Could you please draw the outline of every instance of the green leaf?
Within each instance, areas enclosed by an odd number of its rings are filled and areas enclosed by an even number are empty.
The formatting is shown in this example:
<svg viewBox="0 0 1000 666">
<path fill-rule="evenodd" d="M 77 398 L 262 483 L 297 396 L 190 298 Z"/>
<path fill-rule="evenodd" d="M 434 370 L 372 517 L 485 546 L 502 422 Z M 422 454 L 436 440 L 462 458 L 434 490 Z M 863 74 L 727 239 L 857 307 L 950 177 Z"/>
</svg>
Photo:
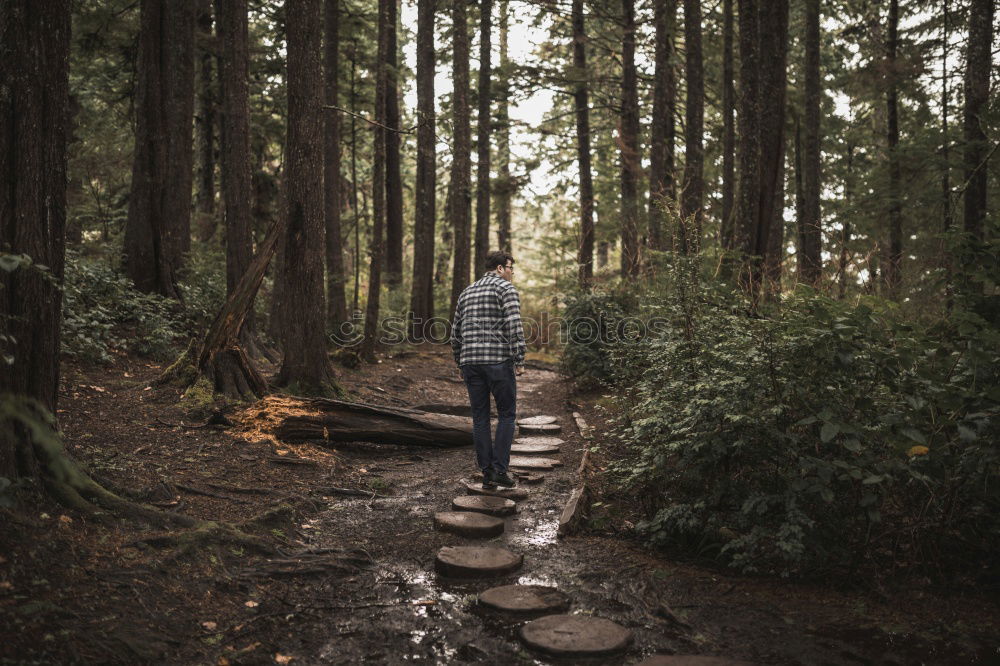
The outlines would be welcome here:
<svg viewBox="0 0 1000 666">
<path fill-rule="evenodd" d="M 11 272 L 19 267 L 23 263 L 23 259 L 20 255 L 0 254 L 0 269 L 1 269 L 7 272 Z"/>
<path fill-rule="evenodd" d="M 911 427 L 905 427 L 900 430 L 901 434 L 918 444 L 926 445 L 926 439 L 920 431 Z"/>
<path fill-rule="evenodd" d="M 830 441 L 839 433 L 840 429 L 839 425 L 828 422 L 823 425 L 820 433 L 820 437 L 822 442 L 826 443 Z"/>
<path fill-rule="evenodd" d="M 862 485 L 872 485 L 880 483 L 883 481 L 884 477 L 880 475 L 870 475 L 862 481 Z"/>
</svg>

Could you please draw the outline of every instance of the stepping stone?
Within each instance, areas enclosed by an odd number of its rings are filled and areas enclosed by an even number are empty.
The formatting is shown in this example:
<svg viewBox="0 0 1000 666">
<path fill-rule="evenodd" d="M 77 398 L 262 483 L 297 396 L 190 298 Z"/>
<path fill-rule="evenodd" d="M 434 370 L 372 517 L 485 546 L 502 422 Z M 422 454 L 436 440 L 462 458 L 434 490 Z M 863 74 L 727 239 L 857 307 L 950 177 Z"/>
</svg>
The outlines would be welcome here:
<svg viewBox="0 0 1000 666">
<path fill-rule="evenodd" d="M 553 416 L 540 415 L 526 418 L 517 421 L 518 425 L 536 426 L 541 425 L 547 425 L 556 423 L 557 418 Z"/>
<path fill-rule="evenodd" d="M 482 605 L 494 610 L 523 615 L 541 613 L 555 613 L 567 610 L 570 605 L 570 600 L 567 595 L 552 587 L 537 585 L 508 585 L 489 589 L 479 595 L 478 602 Z"/>
<path fill-rule="evenodd" d="M 558 444 L 552 444 L 544 442 L 529 442 L 525 440 L 520 440 L 511 445 L 511 453 L 524 454 L 539 454 L 558 453 L 560 449 Z M 535 439 L 555 439 L 553 438 L 532 438 Z"/>
<path fill-rule="evenodd" d="M 484 578 L 504 576 L 520 569 L 523 563 L 523 555 L 515 553 L 503 548 L 495 547 L 466 547 L 444 547 L 439 550 L 435 560 L 435 568 L 438 573 L 444 576 L 458 578 Z"/>
<path fill-rule="evenodd" d="M 504 521 L 500 518 L 475 512 L 456 511 L 435 512 L 434 519 L 434 524 L 437 529 L 457 534 L 461 536 L 476 538 L 487 538 L 497 536 L 504 532 Z"/>
<path fill-rule="evenodd" d="M 752 662 L 730 659 L 722 657 L 683 655 L 653 655 L 642 661 L 636 666 L 752 666 Z"/>
<path fill-rule="evenodd" d="M 520 456 L 511 456 L 509 463 L 511 467 L 530 469 L 552 470 L 555 467 L 562 466 L 561 461 L 551 458 Z"/>
<path fill-rule="evenodd" d="M 632 640 L 633 635 L 631 631 L 609 620 L 584 615 L 549 615 L 527 623 L 520 630 L 521 640 L 529 647 L 554 657 L 596 657 L 620 652 L 626 649 Z"/>
<path fill-rule="evenodd" d="M 543 444 L 555 446 L 561 446 L 566 441 L 558 437 L 550 436 L 528 436 L 515 438 L 513 442 L 515 444 Z"/>
<path fill-rule="evenodd" d="M 455 511 L 464 512 L 474 512 L 491 516 L 504 516 L 513 515 L 516 511 L 516 505 L 514 501 L 503 497 L 479 495 L 459 496 L 453 500 L 452 507 Z"/>
<path fill-rule="evenodd" d="M 553 435 L 561 432 L 561 426 L 557 424 L 527 425 L 523 425 L 519 424 L 519 433 L 526 435 Z"/>
<path fill-rule="evenodd" d="M 532 485 L 542 483 L 544 480 L 544 476 L 540 474 L 536 473 L 514 470 L 513 473 L 521 483 L 531 484 Z"/>
<path fill-rule="evenodd" d="M 483 489 L 481 481 L 463 481 L 463 486 L 469 494 L 476 495 L 493 496 L 505 498 L 517 501 L 523 500 L 528 498 L 529 494 L 527 490 L 520 488 L 507 488 Z"/>
</svg>

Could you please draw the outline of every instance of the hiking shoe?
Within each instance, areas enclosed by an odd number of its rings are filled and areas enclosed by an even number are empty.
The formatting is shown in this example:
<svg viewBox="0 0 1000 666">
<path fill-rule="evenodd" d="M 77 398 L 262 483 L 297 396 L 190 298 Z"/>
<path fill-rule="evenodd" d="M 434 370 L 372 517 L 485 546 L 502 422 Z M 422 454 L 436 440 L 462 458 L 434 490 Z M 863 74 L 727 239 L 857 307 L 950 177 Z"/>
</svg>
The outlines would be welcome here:
<svg viewBox="0 0 1000 666">
<path fill-rule="evenodd" d="M 517 482 L 506 473 L 498 474 L 494 471 L 491 476 L 491 479 L 494 484 L 508 488 L 514 487 Z"/>
<path fill-rule="evenodd" d="M 485 470 L 482 474 L 482 489 L 493 490 L 497 488 L 497 484 L 494 479 L 495 473 L 491 470 Z"/>
</svg>

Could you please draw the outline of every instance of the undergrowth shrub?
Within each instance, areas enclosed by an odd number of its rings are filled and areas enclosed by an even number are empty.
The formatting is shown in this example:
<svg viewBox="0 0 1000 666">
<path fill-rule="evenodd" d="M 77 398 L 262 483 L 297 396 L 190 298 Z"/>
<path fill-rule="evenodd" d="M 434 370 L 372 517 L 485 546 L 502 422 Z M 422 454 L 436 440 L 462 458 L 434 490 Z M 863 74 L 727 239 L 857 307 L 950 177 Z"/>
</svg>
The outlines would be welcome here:
<svg viewBox="0 0 1000 666">
<path fill-rule="evenodd" d="M 611 352 L 627 333 L 623 324 L 634 309 L 634 295 L 623 289 L 619 288 L 611 291 L 579 292 L 571 293 L 565 296 L 563 314 L 564 320 L 561 362 L 563 370 L 582 388 L 593 388 L 609 381 L 614 371 Z"/>
<path fill-rule="evenodd" d="M 625 443 L 623 455 L 610 468 L 611 479 L 630 495 L 642 498 L 646 516 L 636 529 L 656 545 L 714 554 L 741 571 L 787 575 L 839 571 L 957 570 L 972 560 L 996 568 L 995 550 L 1000 543 L 1000 336 L 994 326 L 974 314 L 955 314 L 948 324 L 922 329 L 900 322 L 891 310 L 835 301 L 804 288 L 765 318 L 752 318 L 706 292 L 693 290 L 681 299 L 675 290 L 644 307 L 665 317 L 673 324 L 634 343 L 614 346 L 611 379 L 615 388 L 618 438 Z"/>
</svg>

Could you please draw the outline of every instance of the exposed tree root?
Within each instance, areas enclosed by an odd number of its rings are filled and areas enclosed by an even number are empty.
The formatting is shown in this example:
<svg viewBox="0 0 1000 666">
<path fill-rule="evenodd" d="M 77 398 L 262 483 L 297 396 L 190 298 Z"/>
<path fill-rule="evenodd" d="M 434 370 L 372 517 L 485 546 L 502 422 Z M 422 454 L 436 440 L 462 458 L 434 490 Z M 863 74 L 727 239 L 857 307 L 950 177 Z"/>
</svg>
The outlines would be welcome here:
<svg viewBox="0 0 1000 666">
<path fill-rule="evenodd" d="M 265 554 L 277 554 L 276 547 L 263 538 L 248 533 L 239 528 L 213 521 L 206 521 L 167 511 L 136 501 L 125 499 L 98 484 L 66 454 L 52 416 L 37 401 L 16 396 L 0 395 L 0 429 L 9 430 L 9 434 L 19 435 L 23 455 L 34 456 L 42 482 L 55 499 L 67 507 L 75 509 L 92 519 L 107 521 L 112 517 L 129 519 L 163 528 L 181 528 L 185 529 L 147 536 L 135 542 L 153 545 L 173 545 L 178 547 L 177 557 L 200 547 L 223 544 L 237 546 Z M 246 522 L 244 527 L 257 527 L 288 519 L 295 511 L 294 507 L 283 503 Z"/>
</svg>

